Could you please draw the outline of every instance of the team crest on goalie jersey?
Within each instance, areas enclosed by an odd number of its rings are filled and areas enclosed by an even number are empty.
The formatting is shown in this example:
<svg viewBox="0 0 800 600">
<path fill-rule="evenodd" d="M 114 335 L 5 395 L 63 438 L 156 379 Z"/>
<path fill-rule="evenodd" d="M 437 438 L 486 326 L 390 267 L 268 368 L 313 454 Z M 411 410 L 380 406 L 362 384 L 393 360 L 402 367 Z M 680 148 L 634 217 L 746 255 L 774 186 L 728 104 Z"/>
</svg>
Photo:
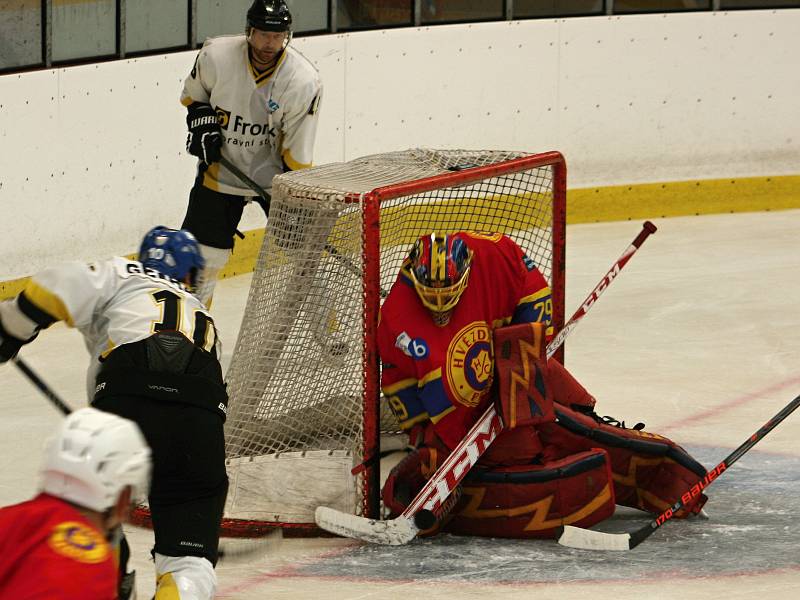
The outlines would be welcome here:
<svg viewBox="0 0 800 600">
<path fill-rule="evenodd" d="M 489 327 L 484 321 L 470 323 L 462 328 L 453 338 L 447 350 L 446 369 L 447 382 L 456 400 L 467 407 L 475 407 L 488 392 L 491 386 L 493 374 L 493 360 L 491 334 Z"/>
</svg>

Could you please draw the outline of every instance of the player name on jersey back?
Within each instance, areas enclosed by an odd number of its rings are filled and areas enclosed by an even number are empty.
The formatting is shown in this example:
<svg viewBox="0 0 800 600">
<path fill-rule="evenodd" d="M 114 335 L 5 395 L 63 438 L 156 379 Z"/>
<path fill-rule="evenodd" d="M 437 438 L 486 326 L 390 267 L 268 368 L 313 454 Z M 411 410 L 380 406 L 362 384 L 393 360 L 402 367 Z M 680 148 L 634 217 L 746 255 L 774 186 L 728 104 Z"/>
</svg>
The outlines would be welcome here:
<svg viewBox="0 0 800 600">
<path fill-rule="evenodd" d="M 115 266 L 118 274 L 121 278 L 126 279 L 133 275 L 139 276 L 164 282 L 176 287 L 185 293 L 190 293 L 184 284 L 177 280 L 154 269 L 147 267 L 136 261 L 125 261 L 123 262 L 117 262 Z"/>
</svg>

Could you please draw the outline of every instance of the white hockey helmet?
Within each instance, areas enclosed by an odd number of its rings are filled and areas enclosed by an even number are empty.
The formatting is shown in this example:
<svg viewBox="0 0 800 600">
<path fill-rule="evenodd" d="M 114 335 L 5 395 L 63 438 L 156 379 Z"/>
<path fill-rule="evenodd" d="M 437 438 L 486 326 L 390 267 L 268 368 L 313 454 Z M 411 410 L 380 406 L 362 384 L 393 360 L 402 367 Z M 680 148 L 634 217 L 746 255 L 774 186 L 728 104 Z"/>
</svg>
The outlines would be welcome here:
<svg viewBox="0 0 800 600">
<path fill-rule="evenodd" d="M 92 408 L 82 408 L 70 414 L 53 437 L 46 442 L 42 474 L 41 491 L 98 512 L 103 512 L 116 504 L 120 494 L 127 486 L 131 486 L 134 500 L 144 499 L 149 489 L 151 462 L 150 450 L 138 426 L 130 420 Z"/>
</svg>

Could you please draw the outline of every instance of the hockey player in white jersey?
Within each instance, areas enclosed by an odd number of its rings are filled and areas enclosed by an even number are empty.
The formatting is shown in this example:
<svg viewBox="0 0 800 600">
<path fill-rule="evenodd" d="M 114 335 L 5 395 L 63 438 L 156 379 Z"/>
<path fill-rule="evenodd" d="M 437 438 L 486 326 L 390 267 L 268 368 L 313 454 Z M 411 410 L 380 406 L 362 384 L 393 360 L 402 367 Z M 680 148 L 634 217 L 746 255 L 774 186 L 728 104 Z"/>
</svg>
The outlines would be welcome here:
<svg viewBox="0 0 800 600">
<path fill-rule="evenodd" d="M 188 130 L 187 151 L 199 158 L 197 178 L 190 194 L 189 203 L 182 227 L 193 233 L 199 242 L 207 265 L 198 293 L 203 302 L 209 304 L 218 272 L 227 262 L 245 204 L 254 192 L 218 162 L 221 154 L 269 194 L 274 175 L 311 166 L 322 88 L 317 70 L 300 52 L 290 46 L 292 17 L 284 0 L 255 0 L 248 10 L 245 34 L 209 38 L 198 54 L 192 69 L 184 84 L 181 101 L 188 111 L 187 120 Z"/>
<path fill-rule="evenodd" d="M 195 239 L 189 232 L 157 227 L 148 232 L 141 245 L 138 261 L 118 257 L 95 263 L 72 262 L 44 270 L 31 278 L 17 298 L 0 303 L 0 363 L 8 360 L 54 322 L 62 321 L 82 332 L 89 352 L 88 401 L 96 408 L 136 421 L 153 452 L 153 477 L 149 499 L 155 537 L 154 555 L 157 579 L 156 599 L 198 600 L 212 598 L 216 587 L 215 566 L 218 554 L 219 529 L 228 483 L 224 462 L 224 422 L 228 403 L 219 360 L 220 347 L 212 317 L 191 291 L 205 264 Z"/>
</svg>

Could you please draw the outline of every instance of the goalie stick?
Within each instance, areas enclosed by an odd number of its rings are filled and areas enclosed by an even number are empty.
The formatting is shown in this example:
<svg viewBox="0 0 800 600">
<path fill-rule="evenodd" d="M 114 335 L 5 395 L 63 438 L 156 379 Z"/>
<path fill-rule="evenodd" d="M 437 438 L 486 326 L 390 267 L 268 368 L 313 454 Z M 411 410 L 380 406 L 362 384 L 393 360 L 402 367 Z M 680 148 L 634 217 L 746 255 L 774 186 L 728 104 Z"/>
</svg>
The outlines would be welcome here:
<svg viewBox="0 0 800 600">
<path fill-rule="evenodd" d="M 387 520 L 377 520 L 341 512 L 324 506 L 318 507 L 315 512 L 315 520 L 318 526 L 332 533 L 373 543 L 389 545 L 402 545 L 411 541 L 420 530 L 428 528 L 446 512 L 441 509 L 450 495 L 485 452 L 504 427 L 493 402 L 424 486 L 399 517 Z M 563 328 L 548 345 L 546 354 L 548 359 L 557 351 L 572 330 L 611 283 L 646 239 L 656 231 L 656 226 L 647 220 L 639 234 L 584 301 Z"/>
<path fill-rule="evenodd" d="M 599 532 L 567 525 L 563 527 L 558 539 L 558 543 L 568 547 L 591 550 L 626 551 L 634 548 L 645 540 L 696 497 L 766 435 L 800 406 L 800 396 L 797 396 L 785 407 L 715 467 L 707 472 L 704 477 L 682 495 L 680 499 L 649 523 L 632 532 L 618 534 Z"/>
</svg>

